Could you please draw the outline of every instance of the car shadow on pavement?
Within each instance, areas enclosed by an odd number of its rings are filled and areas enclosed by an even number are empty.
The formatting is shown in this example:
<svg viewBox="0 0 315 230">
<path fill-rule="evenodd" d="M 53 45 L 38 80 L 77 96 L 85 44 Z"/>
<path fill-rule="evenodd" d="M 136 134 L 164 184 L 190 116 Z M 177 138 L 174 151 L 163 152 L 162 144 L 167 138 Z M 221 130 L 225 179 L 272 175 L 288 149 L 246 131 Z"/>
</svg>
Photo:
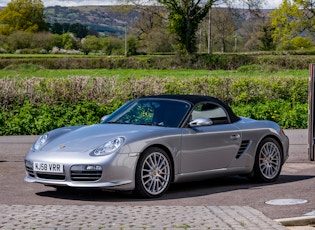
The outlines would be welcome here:
<svg viewBox="0 0 315 230">
<path fill-rule="evenodd" d="M 239 190 L 246 190 L 262 188 L 266 186 L 274 185 L 278 185 L 306 180 L 314 178 L 315 176 L 305 175 L 281 175 L 276 182 L 272 183 L 258 183 L 251 180 L 245 177 L 237 176 L 226 177 L 206 180 L 205 181 L 193 182 L 177 184 L 173 185 L 169 191 L 166 195 L 168 199 L 185 198 L 190 197 L 201 196 L 219 193 L 229 192 Z"/>
<path fill-rule="evenodd" d="M 278 185 L 306 180 L 314 178 L 315 176 L 305 175 L 281 175 L 275 183 L 256 183 L 245 177 L 237 176 L 225 177 L 193 182 L 182 183 L 176 184 L 172 184 L 169 190 L 161 197 L 153 200 L 173 200 L 185 198 L 190 198 L 203 196 L 240 190 L 245 190 L 261 188 L 272 185 Z M 105 191 L 98 189 L 81 189 L 65 187 L 60 189 L 54 189 L 50 188 L 48 190 L 36 193 L 38 196 L 73 201 L 96 201 L 105 202 L 140 202 L 144 200 L 129 192 L 119 192 Z"/>
</svg>

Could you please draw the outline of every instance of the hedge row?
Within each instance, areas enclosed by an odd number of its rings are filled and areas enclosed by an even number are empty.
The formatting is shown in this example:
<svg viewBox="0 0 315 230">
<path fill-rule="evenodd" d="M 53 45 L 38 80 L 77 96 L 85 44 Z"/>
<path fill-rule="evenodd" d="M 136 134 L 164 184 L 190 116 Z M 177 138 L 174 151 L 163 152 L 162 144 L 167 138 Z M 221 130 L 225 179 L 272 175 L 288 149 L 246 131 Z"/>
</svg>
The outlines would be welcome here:
<svg viewBox="0 0 315 230">
<path fill-rule="evenodd" d="M 126 101 L 145 95 L 168 94 L 193 94 L 212 95 L 228 103 L 238 115 L 260 119 L 267 119 L 276 121 L 284 128 L 307 128 L 308 92 L 308 78 L 280 77 L 252 78 L 244 77 L 201 77 L 180 79 L 176 78 L 158 78 L 154 77 L 121 79 L 114 77 L 109 78 L 75 77 L 59 79 L 32 78 L 26 79 L 0 79 L 0 135 L 14 135 L 39 134 L 60 126 L 97 123 L 103 115 L 111 113 Z"/>
<path fill-rule="evenodd" d="M 11 110 L 0 110 L 0 135 L 37 135 L 59 127 L 75 125 L 92 124 L 99 123 L 100 119 L 103 115 L 109 114 L 121 104 L 119 103 L 112 103 L 100 106 L 94 102 L 81 102 L 77 104 L 63 104 L 51 106 L 44 104 L 33 104 L 27 101 L 21 106 L 16 106 Z M 297 103 L 293 105 L 289 102 L 284 102 L 282 99 L 264 104 L 262 103 L 250 105 L 245 105 L 231 106 L 237 115 L 255 118 L 255 119 L 272 120 L 278 123 L 284 128 L 307 128 L 307 114 L 308 105 L 305 103 Z"/>
<path fill-rule="evenodd" d="M 308 78 L 286 77 L 268 77 L 264 78 L 242 77 L 205 77 L 183 78 L 162 78 L 152 77 L 121 79 L 117 77 L 70 77 L 66 78 L 37 78 L 21 79 L 17 78 L 13 79 L 6 78 L 0 79 L 0 99 L 1 107 L 8 107 L 21 104 L 28 99 L 32 104 L 43 103 L 50 105 L 62 103 L 77 103 L 81 101 L 91 101 L 101 104 L 106 104 L 112 100 L 125 101 L 144 95 L 169 94 L 194 94 L 211 95 L 220 99 L 232 105 L 242 104 L 263 103 L 279 99 L 291 102 L 307 103 L 308 99 Z"/>
<path fill-rule="evenodd" d="M 163 56 L 144 56 L 122 57 L 72 57 L 66 57 L 61 58 L 53 57 L 44 57 L 40 58 L 35 56 L 30 58 L 0 58 L 0 69 L 2 69 L 12 65 L 18 65 L 28 63 L 39 65 L 47 69 L 100 69 L 98 68 L 115 69 L 119 68 L 128 69 L 175 69 L 179 68 L 204 69 L 226 69 L 230 70 L 235 69 L 243 65 L 251 64 L 252 57 L 245 55 L 203 55 L 183 58 L 173 55 L 165 55 Z"/>
<path fill-rule="evenodd" d="M 81 102 L 77 104 L 62 104 L 51 106 L 44 104 L 33 104 L 26 100 L 23 105 L 15 106 L 11 109 L 3 109 L 0 113 L 0 135 L 37 135 L 59 127 L 75 125 L 92 124 L 100 122 L 100 118 L 106 114 L 107 114 L 113 111 L 105 106 L 99 106 L 93 102 Z"/>
<path fill-rule="evenodd" d="M 39 57 L 35 56 L 23 58 L 22 57 L 16 58 L 4 57 L 0 58 L 0 69 L 2 69 L 12 65 L 16 65 L 28 63 L 38 65 L 48 69 L 96 69 L 100 68 L 113 69 L 120 68 L 129 69 L 177 69 L 182 68 L 215 70 L 219 69 L 226 70 L 235 70 L 244 65 L 250 65 L 254 64 L 265 65 L 270 65 L 275 68 L 284 69 L 308 69 L 310 63 L 315 63 L 315 56 L 311 55 L 270 55 L 248 54 L 219 54 L 205 55 L 199 55 L 187 57 L 180 57 L 175 55 L 153 56 L 112 57 L 84 57 L 80 56 L 76 57 L 44 57 L 46 56 Z"/>
</svg>

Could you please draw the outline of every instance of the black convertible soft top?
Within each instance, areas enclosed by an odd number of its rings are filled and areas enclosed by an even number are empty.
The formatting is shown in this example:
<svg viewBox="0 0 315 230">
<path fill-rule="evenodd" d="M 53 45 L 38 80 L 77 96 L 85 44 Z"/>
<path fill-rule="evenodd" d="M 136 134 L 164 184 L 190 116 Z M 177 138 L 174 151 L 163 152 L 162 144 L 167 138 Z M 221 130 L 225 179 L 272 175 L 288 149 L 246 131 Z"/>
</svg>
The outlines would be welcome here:
<svg viewBox="0 0 315 230">
<path fill-rule="evenodd" d="M 224 102 L 214 97 L 202 95 L 156 95 L 152 96 L 145 96 L 141 98 L 157 98 L 170 99 L 183 100 L 188 102 L 194 105 L 204 102 L 213 102 L 222 106 L 223 107 L 224 107 L 228 114 L 232 123 L 233 123 L 240 120 L 240 118 L 234 114 L 234 113 L 230 107 Z"/>
</svg>

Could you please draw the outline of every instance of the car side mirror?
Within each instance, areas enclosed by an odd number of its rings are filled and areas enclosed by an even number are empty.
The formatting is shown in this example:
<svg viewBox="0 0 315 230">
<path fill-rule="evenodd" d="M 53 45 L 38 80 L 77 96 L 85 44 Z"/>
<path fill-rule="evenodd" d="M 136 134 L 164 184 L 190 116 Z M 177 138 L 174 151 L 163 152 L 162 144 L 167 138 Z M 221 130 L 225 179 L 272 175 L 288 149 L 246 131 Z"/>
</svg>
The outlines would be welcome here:
<svg viewBox="0 0 315 230">
<path fill-rule="evenodd" d="M 198 118 L 194 120 L 190 122 L 189 121 L 189 126 L 192 127 L 204 126 L 208 126 L 213 125 L 213 121 L 209 118 Z"/>
<path fill-rule="evenodd" d="M 102 117 L 100 123 L 101 123 L 110 115 L 106 115 Z"/>
</svg>

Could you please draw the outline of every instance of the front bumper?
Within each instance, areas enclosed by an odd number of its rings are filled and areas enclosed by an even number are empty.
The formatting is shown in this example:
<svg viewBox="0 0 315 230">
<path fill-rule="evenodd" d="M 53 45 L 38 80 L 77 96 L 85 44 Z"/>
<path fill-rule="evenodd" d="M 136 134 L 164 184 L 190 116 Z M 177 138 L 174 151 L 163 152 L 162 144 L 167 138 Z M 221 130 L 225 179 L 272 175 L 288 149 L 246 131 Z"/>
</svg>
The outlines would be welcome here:
<svg viewBox="0 0 315 230">
<path fill-rule="evenodd" d="M 38 183 L 50 186 L 65 186 L 81 188 L 102 188 L 111 190 L 132 190 L 136 187 L 134 181 L 136 166 L 138 158 L 138 154 L 116 154 L 113 156 L 95 157 L 95 162 L 80 159 L 72 160 L 72 164 L 67 160 L 64 161 L 60 160 L 59 161 L 51 159 L 50 160 L 42 158 L 39 159 L 30 157 L 32 156 L 26 157 L 25 162 L 26 176 L 24 180 L 27 182 Z M 61 163 L 63 166 L 63 172 L 61 173 L 43 172 L 35 171 L 33 167 L 33 162 L 37 161 L 51 163 Z"/>
</svg>

